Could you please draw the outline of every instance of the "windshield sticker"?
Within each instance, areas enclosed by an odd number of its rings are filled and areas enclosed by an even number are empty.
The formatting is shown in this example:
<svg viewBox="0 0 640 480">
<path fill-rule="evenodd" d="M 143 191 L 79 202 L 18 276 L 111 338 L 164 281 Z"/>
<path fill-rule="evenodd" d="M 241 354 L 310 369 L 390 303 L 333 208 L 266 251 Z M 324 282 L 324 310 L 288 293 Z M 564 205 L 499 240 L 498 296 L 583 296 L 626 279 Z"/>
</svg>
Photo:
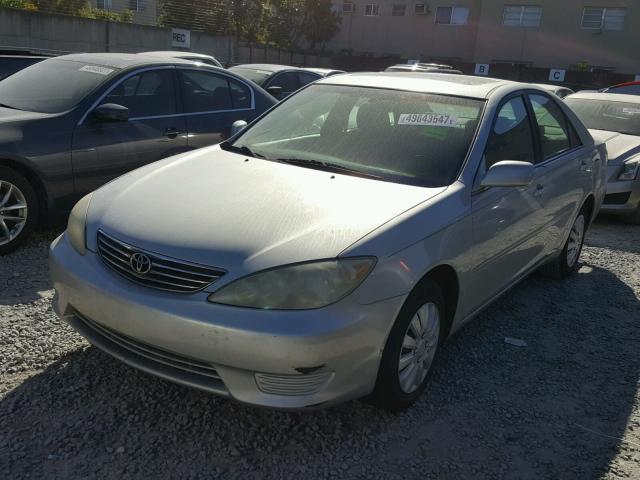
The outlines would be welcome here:
<svg viewBox="0 0 640 480">
<path fill-rule="evenodd" d="M 640 109 L 636 108 L 623 108 L 623 113 L 630 115 L 635 115 L 640 114 Z"/>
<path fill-rule="evenodd" d="M 447 114 L 441 114 L 427 113 L 425 114 L 400 114 L 398 121 L 398 125 L 408 125 L 431 126 L 438 126 L 452 128 L 456 127 L 457 123 L 457 118 Z"/>
<path fill-rule="evenodd" d="M 112 73 L 115 70 L 108 68 L 99 66 L 87 65 L 79 69 L 80 71 L 93 73 L 101 75 L 106 76 Z"/>
</svg>

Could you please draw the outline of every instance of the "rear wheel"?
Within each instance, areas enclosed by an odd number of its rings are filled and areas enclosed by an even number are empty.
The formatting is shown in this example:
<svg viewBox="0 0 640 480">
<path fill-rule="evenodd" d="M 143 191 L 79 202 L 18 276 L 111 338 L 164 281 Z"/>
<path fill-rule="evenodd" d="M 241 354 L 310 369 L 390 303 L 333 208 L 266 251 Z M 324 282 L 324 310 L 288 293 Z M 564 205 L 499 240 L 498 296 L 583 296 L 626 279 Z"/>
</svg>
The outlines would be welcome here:
<svg viewBox="0 0 640 480">
<path fill-rule="evenodd" d="M 542 272 L 552 277 L 559 279 L 567 277 L 576 271 L 579 265 L 579 258 L 583 247 L 587 224 L 587 216 L 584 207 L 575 219 L 570 232 L 569 237 L 559 257 L 541 268 Z"/>
<path fill-rule="evenodd" d="M 38 214 L 38 205 L 36 193 L 28 180 L 14 170 L 7 167 L 0 167 L 0 255 L 5 254 L 15 249 L 29 237 L 36 225 Z"/>
<path fill-rule="evenodd" d="M 409 407 L 420 395 L 428 382 L 443 339 L 445 315 L 444 298 L 441 289 L 431 281 L 424 281 L 409 297 L 398 316 L 387 341 L 382 357 L 372 401 L 378 406 L 391 411 L 398 411 Z"/>
</svg>

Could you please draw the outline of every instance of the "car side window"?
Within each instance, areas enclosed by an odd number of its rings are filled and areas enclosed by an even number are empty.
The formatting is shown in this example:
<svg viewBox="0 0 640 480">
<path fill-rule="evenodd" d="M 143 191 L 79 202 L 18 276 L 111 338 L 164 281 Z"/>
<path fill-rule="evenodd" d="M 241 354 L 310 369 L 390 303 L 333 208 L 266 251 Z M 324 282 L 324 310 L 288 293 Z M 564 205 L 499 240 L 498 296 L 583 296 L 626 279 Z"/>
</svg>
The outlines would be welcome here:
<svg viewBox="0 0 640 480">
<path fill-rule="evenodd" d="M 230 78 L 228 80 L 230 88 L 231 95 L 233 107 L 235 109 L 246 109 L 251 108 L 251 89 L 243 83 Z"/>
<path fill-rule="evenodd" d="M 612 93 L 625 94 L 640 95 L 640 85 L 627 85 L 623 86 L 615 87 L 610 88 L 607 92 Z"/>
<path fill-rule="evenodd" d="M 523 97 L 518 96 L 509 100 L 500 108 L 485 150 L 485 163 L 487 168 L 500 161 L 507 160 L 514 160 L 535 163 L 535 154 L 532 131 L 528 113 Z"/>
<path fill-rule="evenodd" d="M 176 102 L 172 71 L 165 69 L 148 71 L 130 77 L 117 85 L 105 98 L 102 103 L 114 103 L 127 107 L 129 111 L 129 118 L 170 115 L 177 113 Z"/>
<path fill-rule="evenodd" d="M 298 72 L 299 84 L 299 88 L 316 81 L 321 77 L 317 75 L 312 73 L 306 72 Z"/>
<path fill-rule="evenodd" d="M 277 86 L 282 88 L 282 92 L 286 92 L 289 93 L 298 90 L 299 86 L 298 80 L 298 76 L 296 72 L 286 72 L 284 73 L 277 74 L 275 78 L 269 83 L 269 86 Z"/>
<path fill-rule="evenodd" d="M 559 106 L 549 97 L 537 94 L 531 94 L 529 97 L 534 113 L 539 133 L 542 155 L 545 160 L 565 151 L 571 149 L 571 142 L 568 121 Z"/>
<path fill-rule="evenodd" d="M 184 106 L 185 113 L 198 113 L 222 110 L 233 110 L 232 95 L 229 83 L 226 76 L 203 71 L 191 70 L 180 70 L 180 85 Z"/>
</svg>

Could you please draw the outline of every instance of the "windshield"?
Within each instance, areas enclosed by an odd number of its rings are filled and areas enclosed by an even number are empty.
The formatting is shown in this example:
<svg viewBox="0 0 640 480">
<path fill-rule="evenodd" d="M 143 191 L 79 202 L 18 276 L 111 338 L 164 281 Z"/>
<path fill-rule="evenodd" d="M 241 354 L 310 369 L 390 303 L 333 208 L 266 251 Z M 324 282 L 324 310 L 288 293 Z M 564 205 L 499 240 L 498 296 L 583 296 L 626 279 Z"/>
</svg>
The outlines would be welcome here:
<svg viewBox="0 0 640 480">
<path fill-rule="evenodd" d="M 245 68 L 231 67 L 229 70 L 245 78 L 250 80 L 259 85 L 260 85 L 264 82 L 266 78 L 270 76 L 273 72 L 266 70 L 251 69 Z"/>
<path fill-rule="evenodd" d="M 632 103 L 612 101 L 580 99 L 567 98 L 565 101 L 573 110 L 587 128 L 601 130 L 617 132 L 630 135 L 640 136 L 640 103 Z"/>
<path fill-rule="evenodd" d="M 116 68 L 86 64 L 82 62 L 54 59 L 48 59 L 26 68 L 14 74 L 0 82 L 0 104 L 10 108 L 28 111 L 46 113 L 59 113 L 71 109 L 80 102 L 83 98 L 117 72 Z"/>
<path fill-rule="evenodd" d="M 231 147 L 244 150 L 257 157 L 294 163 L 312 168 L 324 165 L 327 170 L 345 170 L 394 182 L 425 186 L 444 186 L 453 183 L 464 161 L 478 123 L 483 104 L 480 100 L 439 95 L 371 88 L 327 85 L 314 85 L 300 92 L 281 104 L 238 138 Z"/>
</svg>

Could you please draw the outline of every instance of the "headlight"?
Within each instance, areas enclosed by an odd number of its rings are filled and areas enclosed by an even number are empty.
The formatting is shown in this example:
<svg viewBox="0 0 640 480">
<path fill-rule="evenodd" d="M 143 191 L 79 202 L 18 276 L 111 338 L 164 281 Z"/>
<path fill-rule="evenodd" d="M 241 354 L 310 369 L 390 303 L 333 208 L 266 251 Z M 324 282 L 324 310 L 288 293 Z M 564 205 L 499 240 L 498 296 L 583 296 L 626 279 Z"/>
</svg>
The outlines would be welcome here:
<svg viewBox="0 0 640 480">
<path fill-rule="evenodd" d="M 639 163 L 638 161 L 634 161 L 625 163 L 622 170 L 618 177 L 619 181 L 631 180 L 635 179 L 638 171 Z"/>
<path fill-rule="evenodd" d="M 70 214 L 67 226 L 67 235 L 71 244 L 77 252 L 83 255 L 86 253 L 86 221 L 88 209 L 93 193 L 90 193 L 77 202 Z"/>
<path fill-rule="evenodd" d="M 262 309 L 301 310 L 320 308 L 336 302 L 350 293 L 361 284 L 371 271 L 376 261 L 373 257 L 358 257 L 314 262 L 281 267 L 256 273 L 240 279 L 212 294 L 208 298 L 211 302 L 229 305 Z"/>
</svg>

